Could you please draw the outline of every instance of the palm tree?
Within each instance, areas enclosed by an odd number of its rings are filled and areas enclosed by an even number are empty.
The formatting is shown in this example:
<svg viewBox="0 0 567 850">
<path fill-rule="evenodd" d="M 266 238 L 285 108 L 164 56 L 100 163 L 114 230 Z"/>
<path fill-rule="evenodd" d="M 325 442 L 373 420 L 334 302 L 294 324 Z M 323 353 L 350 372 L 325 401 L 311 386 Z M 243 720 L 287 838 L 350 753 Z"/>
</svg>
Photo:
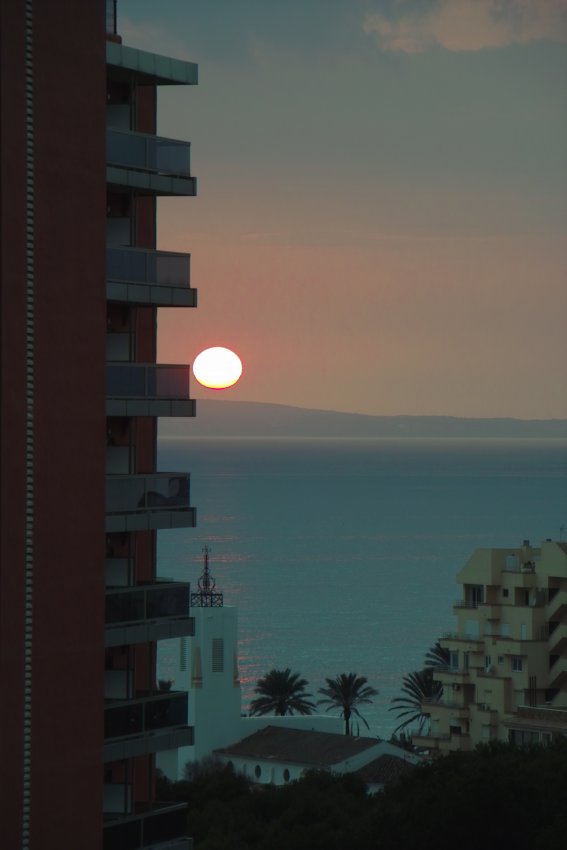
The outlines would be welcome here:
<svg viewBox="0 0 567 850">
<path fill-rule="evenodd" d="M 376 689 L 366 684 L 368 678 L 351 673 L 347 674 L 343 673 L 338 675 L 334 679 L 326 678 L 327 687 L 318 690 L 326 699 L 318 700 L 318 704 L 328 704 L 326 712 L 336 708 L 340 709 L 345 722 L 345 735 L 351 735 L 351 716 L 354 715 L 362 720 L 368 729 L 369 726 L 358 710 L 357 706 L 363 704 L 370 704 L 373 697 L 379 693 Z"/>
<path fill-rule="evenodd" d="M 442 695 L 443 689 L 442 684 L 434 679 L 434 667 L 426 667 L 424 670 L 407 674 L 402 681 L 402 688 L 403 696 L 392 699 L 393 704 L 388 711 L 397 711 L 398 719 L 406 718 L 394 729 L 394 734 L 410 725 L 417 723 L 419 732 L 421 732 L 430 715 L 423 711 L 423 703 L 427 701 L 438 701 Z"/>
<path fill-rule="evenodd" d="M 308 699 L 312 695 L 305 692 L 305 687 L 309 684 L 306 680 L 301 678 L 299 673 L 292 674 L 290 667 L 283 670 L 272 669 L 265 676 L 258 679 L 255 691 L 259 696 L 250 702 L 250 715 L 264 715 L 270 713 L 281 716 L 294 714 L 309 715 L 316 709 L 315 704 Z"/>
<path fill-rule="evenodd" d="M 431 647 L 425 655 L 426 667 L 431 668 L 436 668 L 446 666 L 449 664 L 449 651 L 447 648 L 441 647 L 439 640 L 437 640 L 433 647 Z"/>
</svg>

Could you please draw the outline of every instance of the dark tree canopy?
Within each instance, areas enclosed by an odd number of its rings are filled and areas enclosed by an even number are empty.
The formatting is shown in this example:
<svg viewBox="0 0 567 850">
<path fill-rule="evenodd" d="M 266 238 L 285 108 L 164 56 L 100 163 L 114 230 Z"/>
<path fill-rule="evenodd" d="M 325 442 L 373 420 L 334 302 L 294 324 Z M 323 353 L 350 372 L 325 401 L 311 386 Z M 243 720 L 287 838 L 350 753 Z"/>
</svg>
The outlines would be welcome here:
<svg viewBox="0 0 567 850">
<path fill-rule="evenodd" d="M 171 783 L 161 778 L 157 791 L 159 800 L 188 801 L 187 834 L 194 837 L 195 850 L 339 850 L 455 850 L 476 850 L 480 847 L 520 850 L 564 850 L 567 831 L 567 740 L 560 739 L 550 745 L 521 748 L 499 743 L 482 746 L 470 753 L 455 753 L 439 758 L 408 773 L 376 795 L 367 795 L 363 783 L 354 775 L 339 776 L 322 772 L 308 772 L 303 778 L 284 787 L 253 786 L 243 777 L 237 775 L 229 768 L 196 771 L 192 782 Z"/>
</svg>

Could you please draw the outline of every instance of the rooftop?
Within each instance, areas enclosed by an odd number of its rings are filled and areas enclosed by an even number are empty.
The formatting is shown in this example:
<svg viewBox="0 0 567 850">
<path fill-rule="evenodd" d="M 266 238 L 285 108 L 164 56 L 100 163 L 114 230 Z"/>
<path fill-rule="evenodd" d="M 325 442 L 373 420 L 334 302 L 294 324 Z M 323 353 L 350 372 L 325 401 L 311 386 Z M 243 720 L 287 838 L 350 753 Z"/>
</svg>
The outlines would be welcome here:
<svg viewBox="0 0 567 850">
<path fill-rule="evenodd" d="M 265 760 L 283 761 L 321 768 L 328 768 L 380 744 L 376 738 L 356 737 L 324 732 L 269 726 L 230 746 L 217 750 L 218 754 L 253 758 Z"/>
</svg>

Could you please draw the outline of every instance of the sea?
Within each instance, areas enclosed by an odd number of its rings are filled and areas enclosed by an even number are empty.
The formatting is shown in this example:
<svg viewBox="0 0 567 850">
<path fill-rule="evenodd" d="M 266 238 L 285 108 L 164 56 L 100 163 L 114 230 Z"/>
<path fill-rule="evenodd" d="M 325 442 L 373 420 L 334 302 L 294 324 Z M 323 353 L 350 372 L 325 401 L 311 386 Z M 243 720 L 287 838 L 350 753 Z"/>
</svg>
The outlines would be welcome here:
<svg viewBox="0 0 567 850">
<path fill-rule="evenodd" d="M 166 471 L 191 471 L 191 504 L 197 508 L 197 528 L 163 531 L 158 534 L 158 575 L 196 584 L 202 570 L 204 546 L 210 549 L 210 569 L 226 605 L 237 606 L 239 622 L 239 660 L 243 712 L 247 710 L 257 679 L 273 668 L 290 668 L 308 681 L 307 691 L 315 696 L 326 679 L 348 671 L 365 677 L 380 692 L 372 704 L 361 708 L 370 730 L 360 723 L 359 733 L 388 739 L 399 723 L 391 702 L 400 692 L 404 675 L 423 667 L 425 654 L 440 636 L 455 628 L 452 606 L 461 594 L 455 576 L 475 548 L 518 547 L 526 539 L 536 546 L 546 539 L 567 540 L 567 440 L 441 439 L 164 438 L 159 441 L 159 469 Z M 163 641 L 158 655 L 159 676 L 170 677 L 177 642 Z"/>
</svg>

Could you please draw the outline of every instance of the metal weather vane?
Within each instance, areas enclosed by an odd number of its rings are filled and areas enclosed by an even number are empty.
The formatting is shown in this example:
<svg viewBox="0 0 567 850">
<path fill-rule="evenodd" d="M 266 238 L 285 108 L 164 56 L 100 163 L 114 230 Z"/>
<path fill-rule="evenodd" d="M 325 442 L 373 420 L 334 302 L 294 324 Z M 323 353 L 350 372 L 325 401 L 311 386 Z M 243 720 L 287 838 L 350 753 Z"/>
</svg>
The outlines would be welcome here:
<svg viewBox="0 0 567 850">
<path fill-rule="evenodd" d="M 204 564 L 203 571 L 198 581 L 198 591 L 191 593 L 191 607 L 223 607 L 223 592 L 215 592 L 216 583 L 209 569 L 209 556 L 210 550 L 207 545 L 202 550 L 204 554 Z"/>
</svg>

